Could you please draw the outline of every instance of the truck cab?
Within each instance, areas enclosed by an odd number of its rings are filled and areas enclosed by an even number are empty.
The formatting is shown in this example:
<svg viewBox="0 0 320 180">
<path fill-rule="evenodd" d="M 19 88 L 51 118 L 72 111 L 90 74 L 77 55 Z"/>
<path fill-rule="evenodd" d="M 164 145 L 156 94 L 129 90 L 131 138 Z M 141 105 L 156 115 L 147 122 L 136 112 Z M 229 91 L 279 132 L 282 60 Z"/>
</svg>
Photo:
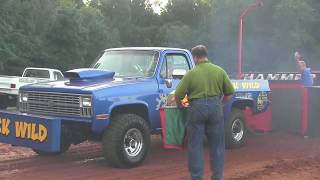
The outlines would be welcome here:
<svg viewBox="0 0 320 180">
<path fill-rule="evenodd" d="M 29 147 L 39 154 L 44 155 L 60 154 L 68 150 L 70 144 L 77 144 L 87 140 L 93 140 L 102 142 L 103 155 L 114 167 L 134 167 L 140 165 L 144 160 L 150 147 L 150 135 L 155 134 L 160 134 L 161 128 L 159 109 L 166 105 L 167 97 L 176 87 L 180 80 L 174 76 L 174 71 L 190 71 L 194 66 L 191 54 L 188 50 L 173 48 L 141 47 L 137 48 L 118 48 L 104 50 L 90 68 L 70 70 L 65 73 L 66 80 L 34 84 L 21 87 L 19 91 L 19 112 L 13 113 L 4 111 L 0 112 L 0 119 L 9 120 L 4 123 L 8 131 L 0 136 L 0 142 Z M 246 131 L 245 121 L 242 111 L 248 107 L 252 108 L 254 113 L 264 112 L 268 107 L 268 97 L 269 89 L 267 81 L 249 81 L 245 83 L 241 81 L 234 81 L 234 85 L 238 87 L 236 95 L 224 108 L 226 121 L 226 139 L 228 147 L 240 147 L 245 143 Z M 257 98 L 261 96 L 264 92 L 263 101 L 258 103 Z"/>
</svg>

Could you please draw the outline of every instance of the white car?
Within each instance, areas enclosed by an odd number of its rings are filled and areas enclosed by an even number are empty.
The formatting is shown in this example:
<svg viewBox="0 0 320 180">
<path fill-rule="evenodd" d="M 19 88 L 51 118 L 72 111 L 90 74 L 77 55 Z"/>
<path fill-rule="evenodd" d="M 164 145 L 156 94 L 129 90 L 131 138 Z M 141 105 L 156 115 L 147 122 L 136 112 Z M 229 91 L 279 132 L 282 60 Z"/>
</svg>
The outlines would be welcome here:
<svg viewBox="0 0 320 180">
<path fill-rule="evenodd" d="M 34 68 L 30 67 L 25 69 L 22 75 L 22 77 L 16 76 L 0 76 L 0 109 L 5 109 L 9 106 L 15 106 L 19 90 L 20 87 L 25 85 L 32 84 L 40 82 L 55 81 L 64 79 L 62 72 L 56 69 L 42 68 Z"/>
</svg>

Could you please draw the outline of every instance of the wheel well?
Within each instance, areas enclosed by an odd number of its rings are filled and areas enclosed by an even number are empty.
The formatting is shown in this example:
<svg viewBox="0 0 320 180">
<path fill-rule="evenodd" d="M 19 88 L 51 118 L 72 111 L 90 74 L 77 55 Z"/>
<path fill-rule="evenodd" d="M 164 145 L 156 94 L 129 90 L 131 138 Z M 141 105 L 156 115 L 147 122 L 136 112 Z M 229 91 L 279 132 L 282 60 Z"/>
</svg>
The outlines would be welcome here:
<svg viewBox="0 0 320 180">
<path fill-rule="evenodd" d="M 116 115 L 118 114 L 122 114 L 127 113 L 135 114 L 141 117 L 145 120 L 146 120 L 149 125 L 150 125 L 148 109 L 145 105 L 141 104 L 133 104 L 131 105 L 124 105 L 116 107 L 112 110 L 111 114 L 111 118 Z"/>
<path fill-rule="evenodd" d="M 252 108 L 253 106 L 253 101 L 251 100 L 239 100 L 241 101 L 237 101 L 232 104 L 232 108 L 236 108 L 238 109 L 245 110 L 246 107 L 248 107 Z"/>
</svg>

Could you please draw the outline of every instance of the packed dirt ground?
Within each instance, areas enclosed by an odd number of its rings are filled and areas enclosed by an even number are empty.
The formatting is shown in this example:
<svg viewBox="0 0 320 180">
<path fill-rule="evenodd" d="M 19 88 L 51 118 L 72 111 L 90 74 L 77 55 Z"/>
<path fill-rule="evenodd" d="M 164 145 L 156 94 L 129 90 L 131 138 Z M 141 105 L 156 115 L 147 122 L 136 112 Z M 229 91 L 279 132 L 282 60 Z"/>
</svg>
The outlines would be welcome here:
<svg viewBox="0 0 320 180">
<path fill-rule="evenodd" d="M 186 151 L 166 150 L 162 149 L 161 138 L 158 136 L 154 136 L 152 142 L 152 149 L 146 161 L 142 166 L 132 169 L 115 169 L 111 167 L 105 162 L 101 156 L 101 148 L 99 143 L 85 143 L 72 147 L 68 152 L 61 156 L 55 157 L 40 157 L 27 148 L 14 147 L 4 144 L 0 144 L 0 179 L 42 179 L 95 179 L 112 180 L 116 179 L 123 180 L 148 180 L 152 179 L 157 180 L 183 180 L 188 179 L 186 155 Z M 247 145 L 241 149 L 235 150 L 227 150 L 226 158 L 225 173 L 225 179 L 236 180 L 278 180 L 298 180 L 302 179 L 307 180 L 320 179 L 320 138 L 304 138 L 298 135 L 283 133 L 272 133 L 263 135 L 257 135 L 249 137 Z M 206 164 L 205 179 L 209 179 L 210 173 L 208 161 L 208 154 L 206 151 Z"/>
</svg>

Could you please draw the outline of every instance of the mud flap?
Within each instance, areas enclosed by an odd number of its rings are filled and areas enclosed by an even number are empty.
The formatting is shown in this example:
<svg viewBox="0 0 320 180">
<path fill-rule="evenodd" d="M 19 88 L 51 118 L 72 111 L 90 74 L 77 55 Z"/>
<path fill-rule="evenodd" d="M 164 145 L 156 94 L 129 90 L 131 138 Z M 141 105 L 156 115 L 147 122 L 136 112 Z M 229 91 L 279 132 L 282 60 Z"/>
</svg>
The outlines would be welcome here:
<svg viewBox="0 0 320 180">
<path fill-rule="evenodd" d="M 61 119 L 49 117 L 41 116 L 34 116 L 18 113 L 13 113 L 2 111 L 0 111 L 0 142 L 10 144 L 16 146 L 21 146 L 43 151 L 48 152 L 58 152 L 60 149 L 61 123 Z"/>
</svg>

